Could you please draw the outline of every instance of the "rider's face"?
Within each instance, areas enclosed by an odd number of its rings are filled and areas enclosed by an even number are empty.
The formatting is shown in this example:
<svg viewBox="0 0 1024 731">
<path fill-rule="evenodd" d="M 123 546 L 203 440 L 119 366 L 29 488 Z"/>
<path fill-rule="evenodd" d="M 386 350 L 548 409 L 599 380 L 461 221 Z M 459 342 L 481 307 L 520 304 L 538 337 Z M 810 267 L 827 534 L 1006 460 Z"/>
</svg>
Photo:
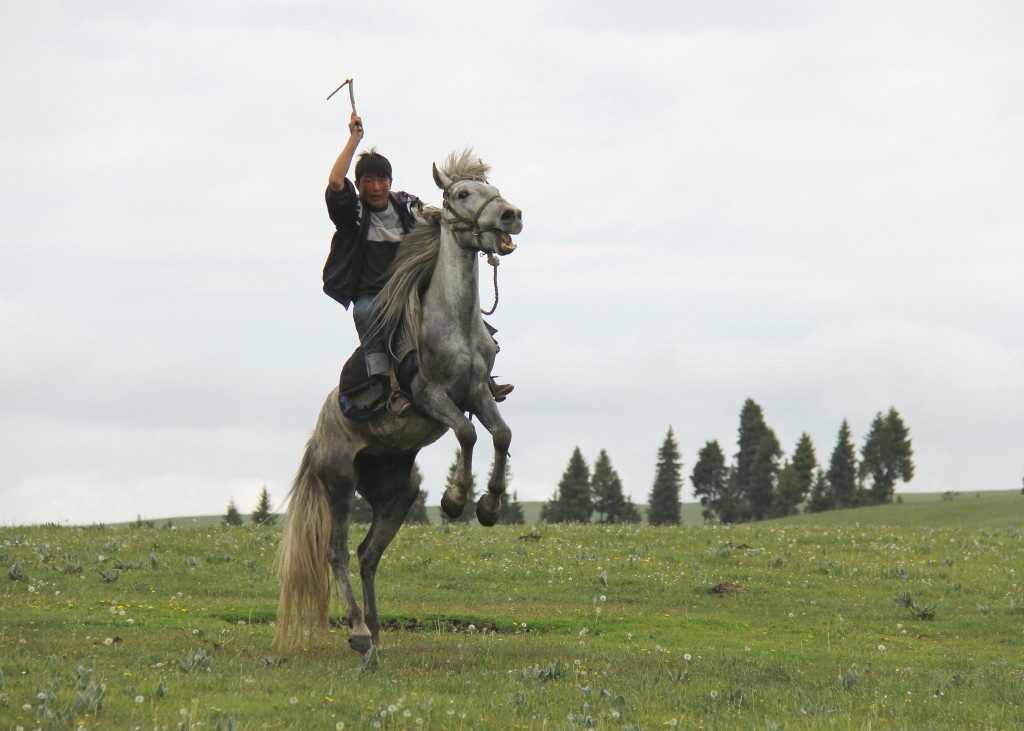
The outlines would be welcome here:
<svg viewBox="0 0 1024 731">
<path fill-rule="evenodd" d="M 388 199 L 387 197 L 391 187 L 391 179 L 388 177 L 369 174 L 365 174 L 356 180 L 356 186 L 360 194 L 372 210 L 381 210 L 387 206 Z"/>
</svg>

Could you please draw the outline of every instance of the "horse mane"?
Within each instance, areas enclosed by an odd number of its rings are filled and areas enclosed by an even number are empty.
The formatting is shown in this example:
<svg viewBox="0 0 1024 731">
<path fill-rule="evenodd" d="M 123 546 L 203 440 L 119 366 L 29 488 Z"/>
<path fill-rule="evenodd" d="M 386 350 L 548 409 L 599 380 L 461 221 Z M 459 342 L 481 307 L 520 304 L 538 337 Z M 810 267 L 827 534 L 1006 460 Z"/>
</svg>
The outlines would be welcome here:
<svg viewBox="0 0 1024 731">
<path fill-rule="evenodd" d="M 384 334 L 389 353 L 396 359 L 405 354 L 398 352 L 403 332 L 407 335 L 415 349 L 419 350 L 419 328 L 421 313 L 421 299 L 431 280 L 439 252 L 442 209 L 427 206 L 420 214 L 419 220 L 404 237 L 398 248 L 385 285 L 375 298 L 372 313 L 374 325 Z M 460 152 L 450 152 L 440 170 L 454 182 L 460 180 L 485 181 L 491 168 L 473 153 L 472 148 L 466 147 Z"/>
<path fill-rule="evenodd" d="M 453 152 L 449 154 L 444 164 L 440 169 L 453 182 L 466 179 L 486 182 L 491 167 L 475 155 L 472 147 L 466 147 L 460 152 Z"/>
<path fill-rule="evenodd" d="M 441 208 L 427 207 L 421 212 L 419 220 L 403 238 L 399 245 L 385 285 L 374 299 L 372 313 L 374 326 L 384 333 L 389 353 L 396 359 L 405 354 L 397 352 L 402 333 L 406 333 L 411 340 L 414 348 L 418 349 L 421 299 L 431 280 L 439 252 L 440 236 Z"/>
</svg>

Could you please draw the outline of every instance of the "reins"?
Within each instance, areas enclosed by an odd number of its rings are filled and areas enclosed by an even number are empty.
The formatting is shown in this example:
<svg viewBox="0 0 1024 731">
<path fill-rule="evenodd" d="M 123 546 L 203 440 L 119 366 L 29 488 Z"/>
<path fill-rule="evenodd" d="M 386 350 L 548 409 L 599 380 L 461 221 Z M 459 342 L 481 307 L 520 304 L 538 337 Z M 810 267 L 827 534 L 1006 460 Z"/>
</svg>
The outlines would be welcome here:
<svg viewBox="0 0 1024 731">
<path fill-rule="evenodd" d="M 479 219 L 486 207 L 495 200 L 501 197 L 499 193 L 492 194 L 480 205 L 472 219 L 461 216 L 450 206 L 448 198 L 450 187 L 443 192 L 443 209 L 449 213 L 450 217 L 442 217 L 442 221 L 452 232 L 469 232 L 479 241 L 483 232 L 478 225 Z M 493 269 L 494 302 L 490 310 L 481 310 L 482 315 L 491 315 L 495 312 L 498 305 L 499 297 L 497 273 L 497 268 L 500 262 L 496 252 L 486 252 L 480 251 L 482 257 L 486 254 L 487 262 Z"/>
<path fill-rule="evenodd" d="M 499 297 L 498 287 L 497 268 L 500 263 L 499 257 L 493 253 L 487 253 L 487 263 L 491 265 L 493 269 L 493 278 L 494 302 L 490 310 L 485 311 L 481 309 L 481 314 L 490 316 L 495 312 L 498 305 Z M 480 255 L 484 255 L 482 251 Z"/>
</svg>

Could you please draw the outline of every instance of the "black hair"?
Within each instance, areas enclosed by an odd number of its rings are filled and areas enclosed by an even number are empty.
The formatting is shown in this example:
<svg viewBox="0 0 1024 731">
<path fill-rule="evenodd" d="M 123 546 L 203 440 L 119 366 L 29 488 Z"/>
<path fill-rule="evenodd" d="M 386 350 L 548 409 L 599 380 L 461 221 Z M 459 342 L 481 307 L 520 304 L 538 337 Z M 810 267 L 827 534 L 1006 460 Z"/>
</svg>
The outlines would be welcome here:
<svg viewBox="0 0 1024 731">
<path fill-rule="evenodd" d="M 376 151 L 376 147 L 371 149 L 360 154 L 355 167 L 355 178 L 357 182 L 364 175 L 372 175 L 386 177 L 390 180 L 393 180 L 391 164 L 388 159 Z"/>
</svg>

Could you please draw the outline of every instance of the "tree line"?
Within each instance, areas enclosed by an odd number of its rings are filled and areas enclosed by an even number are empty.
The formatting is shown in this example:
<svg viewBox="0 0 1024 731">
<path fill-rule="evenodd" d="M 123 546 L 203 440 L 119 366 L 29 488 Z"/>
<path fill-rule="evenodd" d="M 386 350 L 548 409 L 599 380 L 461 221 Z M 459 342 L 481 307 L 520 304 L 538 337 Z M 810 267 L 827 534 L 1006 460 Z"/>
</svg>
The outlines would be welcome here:
<svg viewBox="0 0 1024 731">
<path fill-rule="evenodd" d="M 737 444 L 738 450 L 730 464 L 719 442 L 709 440 L 700 451 L 689 479 L 701 504 L 704 521 L 735 523 L 781 517 L 798 513 L 891 503 L 897 482 L 914 478 L 913 450 L 908 428 L 895 407 L 875 416 L 858 456 L 848 421 L 843 419 L 828 465 L 819 465 L 811 436 L 804 432 L 787 458 L 775 431 L 765 422 L 763 409 L 749 397 L 741 410 Z M 541 519 L 546 522 L 591 522 L 592 514 L 602 523 L 639 522 L 638 510 L 623 493 L 621 482 L 605 450 L 601 450 L 592 475 L 577 446 L 551 500 L 542 509 Z M 658 452 L 655 476 L 649 496 L 647 521 L 652 525 L 677 524 L 681 521 L 682 462 L 671 426 Z"/>
<path fill-rule="evenodd" d="M 842 420 L 828 465 L 818 465 L 814 444 L 806 432 L 799 437 L 791 457 L 786 458 L 774 430 L 766 424 L 762 408 L 749 397 L 742 407 L 738 435 L 738 450 L 731 464 L 726 464 L 724 453 L 717 441 L 708 441 L 700 451 L 690 480 L 701 503 L 704 520 L 731 523 L 787 516 L 803 511 L 808 512 L 892 503 L 897 481 L 909 482 L 914 476 L 913 451 L 909 430 L 897 410 L 892 406 L 887 413 L 877 413 L 864 440 L 859 458 L 848 421 Z"/>
</svg>

